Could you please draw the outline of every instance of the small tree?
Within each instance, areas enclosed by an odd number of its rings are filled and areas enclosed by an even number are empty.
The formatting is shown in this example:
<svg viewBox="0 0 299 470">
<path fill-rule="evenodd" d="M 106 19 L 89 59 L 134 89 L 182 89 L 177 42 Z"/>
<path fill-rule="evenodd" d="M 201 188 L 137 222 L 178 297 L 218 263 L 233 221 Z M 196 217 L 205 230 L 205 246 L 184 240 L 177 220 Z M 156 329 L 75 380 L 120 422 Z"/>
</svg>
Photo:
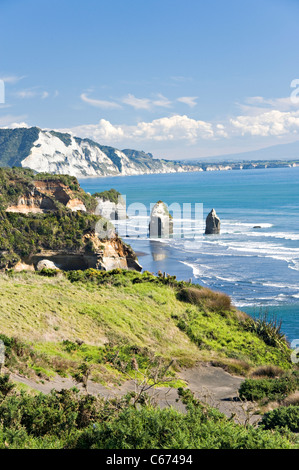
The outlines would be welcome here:
<svg viewBox="0 0 299 470">
<path fill-rule="evenodd" d="M 167 383 L 171 382 L 174 379 L 170 377 L 166 377 L 167 372 L 172 365 L 174 361 L 172 359 L 168 364 L 164 365 L 160 357 L 153 366 L 152 364 L 144 371 L 142 372 L 139 367 L 138 362 L 134 356 L 131 361 L 131 366 L 133 371 L 135 372 L 134 377 L 126 371 L 126 367 L 124 367 L 123 371 L 130 379 L 134 381 L 135 390 L 133 400 L 133 405 L 135 406 L 139 403 L 144 403 L 148 404 L 152 403 L 155 397 L 154 393 L 152 397 L 148 395 L 148 392 L 155 387 L 159 386 L 163 386 Z M 166 391 L 165 396 L 166 398 L 167 393 Z"/>
<path fill-rule="evenodd" d="M 88 380 L 90 376 L 92 369 L 92 365 L 87 363 L 86 361 L 79 366 L 78 370 L 79 371 L 75 373 L 73 377 L 77 384 L 81 383 L 87 394 L 88 392 Z"/>
</svg>

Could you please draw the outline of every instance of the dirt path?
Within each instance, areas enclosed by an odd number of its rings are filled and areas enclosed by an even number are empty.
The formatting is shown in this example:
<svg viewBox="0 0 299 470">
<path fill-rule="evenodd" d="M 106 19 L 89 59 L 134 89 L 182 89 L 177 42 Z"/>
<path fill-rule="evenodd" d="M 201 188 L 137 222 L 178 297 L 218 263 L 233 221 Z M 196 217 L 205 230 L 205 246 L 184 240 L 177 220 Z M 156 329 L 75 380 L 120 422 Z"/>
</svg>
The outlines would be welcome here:
<svg viewBox="0 0 299 470">
<path fill-rule="evenodd" d="M 207 365 L 200 365 L 190 369 L 182 369 L 178 375 L 181 379 L 185 380 L 189 389 L 201 400 L 218 409 L 229 417 L 233 415 L 235 421 L 244 423 L 250 415 L 250 423 L 258 421 L 259 417 L 247 409 L 252 406 L 238 401 L 238 389 L 244 378 L 233 376 L 220 368 Z M 58 390 L 65 389 L 69 389 L 75 386 L 82 391 L 82 386 L 77 384 L 70 378 L 62 378 L 58 376 L 49 381 L 41 382 L 37 382 L 17 374 L 11 374 L 11 379 L 24 384 L 34 389 L 48 394 L 53 389 Z M 99 394 L 107 399 L 110 398 L 124 395 L 129 391 L 135 391 L 135 386 L 134 381 L 128 381 L 119 387 L 107 388 L 100 384 L 88 381 L 88 392 L 95 395 Z M 180 401 L 177 401 L 178 397 L 176 389 L 164 387 L 152 389 L 149 392 L 161 407 L 172 406 L 182 411 L 184 407 Z"/>
</svg>

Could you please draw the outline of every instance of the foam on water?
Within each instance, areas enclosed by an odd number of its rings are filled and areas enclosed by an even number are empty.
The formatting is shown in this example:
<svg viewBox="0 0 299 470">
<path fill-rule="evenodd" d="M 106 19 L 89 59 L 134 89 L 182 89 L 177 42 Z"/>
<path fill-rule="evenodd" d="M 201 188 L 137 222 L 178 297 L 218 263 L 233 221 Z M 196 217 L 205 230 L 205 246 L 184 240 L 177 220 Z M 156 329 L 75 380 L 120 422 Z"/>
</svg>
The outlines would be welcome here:
<svg viewBox="0 0 299 470">
<path fill-rule="evenodd" d="M 114 187 L 127 196 L 127 204 L 140 201 L 148 207 L 148 215 L 150 204 L 160 199 L 169 205 L 174 202 L 183 203 L 203 203 L 204 219 L 213 206 L 221 220 L 221 235 L 203 235 L 204 223 L 200 229 L 189 218 L 185 221 L 185 238 L 174 238 L 170 240 L 145 240 L 148 229 L 149 216 L 139 219 L 140 234 L 132 233 L 128 240 L 135 251 L 146 252 L 147 256 L 139 259 L 144 269 L 153 272 L 164 271 L 176 275 L 178 279 L 186 279 L 192 277 L 194 281 L 216 290 L 220 290 L 230 295 L 236 305 L 251 313 L 255 307 L 272 306 L 283 319 L 283 324 L 290 337 L 299 337 L 299 168 L 284 169 L 249 170 L 236 172 L 207 172 L 184 174 L 135 176 L 129 177 L 100 179 L 96 185 L 94 178 L 89 185 L 87 178 L 81 181 L 81 186 L 88 192 L 102 191 Z M 157 244 L 165 251 L 165 257 L 161 258 L 152 256 Z M 126 223 L 131 229 L 137 221 L 133 215 Z M 184 223 L 181 218 L 175 225 L 175 236 L 179 235 L 177 228 Z"/>
</svg>

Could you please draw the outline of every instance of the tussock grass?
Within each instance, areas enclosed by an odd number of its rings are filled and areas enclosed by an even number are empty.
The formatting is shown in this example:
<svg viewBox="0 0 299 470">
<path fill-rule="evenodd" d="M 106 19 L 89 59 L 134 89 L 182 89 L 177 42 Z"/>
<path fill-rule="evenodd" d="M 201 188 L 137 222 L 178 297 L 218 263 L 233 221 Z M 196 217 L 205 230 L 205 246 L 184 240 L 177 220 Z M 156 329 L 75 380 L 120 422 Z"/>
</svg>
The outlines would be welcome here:
<svg viewBox="0 0 299 470">
<path fill-rule="evenodd" d="M 286 397 L 282 403 L 283 406 L 299 406 L 299 390 L 296 391 L 288 396 L 289 397 Z"/>
<path fill-rule="evenodd" d="M 254 369 L 251 373 L 251 377 L 254 378 L 266 378 L 264 377 L 271 378 L 275 378 L 280 377 L 285 374 L 285 370 L 280 367 L 272 365 L 268 365 L 266 366 L 261 366 Z"/>
<path fill-rule="evenodd" d="M 231 309 L 231 300 L 229 296 L 223 293 L 213 291 L 207 288 L 202 287 L 202 288 L 187 287 L 180 290 L 179 295 L 179 299 L 184 301 L 189 302 L 195 305 L 202 306 L 204 305 L 207 310 L 216 311 L 221 311 L 223 312 Z"/>
</svg>

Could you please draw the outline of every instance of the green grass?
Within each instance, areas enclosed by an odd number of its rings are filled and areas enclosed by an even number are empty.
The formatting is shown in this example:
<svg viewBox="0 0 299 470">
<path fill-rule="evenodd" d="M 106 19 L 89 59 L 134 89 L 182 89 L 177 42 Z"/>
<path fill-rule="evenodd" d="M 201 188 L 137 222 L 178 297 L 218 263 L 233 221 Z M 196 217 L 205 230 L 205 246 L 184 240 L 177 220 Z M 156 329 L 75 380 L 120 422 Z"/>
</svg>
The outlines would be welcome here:
<svg viewBox="0 0 299 470">
<path fill-rule="evenodd" d="M 82 272 L 71 272 L 53 277 L 46 277 L 33 273 L 13 273 L 0 275 L 0 333 L 17 338 L 29 345 L 36 355 L 31 368 L 46 378 L 55 373 L 72 374 L 78 365 L 84 361 L 94 364 L 94 379 L 103 383 L 114 383 L 125 378 L 120 370 L 136 356 L 140 370 L 145 370 L 158 358 L 165 362 L 173 360 L 172 372 L 180 366 L 191 367 L 199 361 L 209 361 L 230 368 L 236 373 L 245 373 L 253 367 L 271 364 L 287 369 L 291 368 L 290 351 L 285 343 L 280 347 L 269 346 L 256 332 L 248 331 L 245 326 L 246 317 L 231 306 L 222 296 L 194 286 L 201 294 L 198 301 L 191 303 L 181 299 L 180 291 L 189 287 L 170 278 L 155 277 L 149 273 L 115 270 L 109 273 L 92 270 Z M 17 367 L 20 361 L 14 361 Z"/>
</svg>

